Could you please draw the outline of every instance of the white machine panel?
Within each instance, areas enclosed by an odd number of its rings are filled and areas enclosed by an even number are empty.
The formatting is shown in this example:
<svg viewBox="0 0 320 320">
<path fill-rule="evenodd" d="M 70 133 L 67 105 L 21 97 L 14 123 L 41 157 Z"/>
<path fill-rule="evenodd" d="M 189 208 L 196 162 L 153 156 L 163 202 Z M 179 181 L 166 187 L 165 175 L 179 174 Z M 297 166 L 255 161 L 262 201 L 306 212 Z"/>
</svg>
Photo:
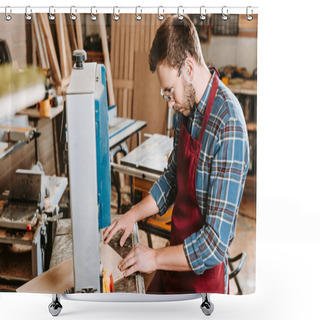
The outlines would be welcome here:
<svg viewBox="0 0 320 320">
<path fill-rule="evenodd" d="M 66 100 L 67 108 L 68 142 L 69 165 L 70 195 L 73 237 L 75 292 L 88 291 L 100 291 L 99 265 L 100 261 L 98 223 L 97 177 L 96 160 L 95 128 L 94 93 L 88 94 L 67 94 Z M 79 78 L 89 86 L 90 81 L 94 82 L 94 77 L 87 78 L 79 74 Z M 73 75 L 80 72 L 85 70 L 73 70 Z M 90 67 L 96 68 L 95 64 Z M 95 73 L 89 72 L 90 76 Z"/>
</svg>

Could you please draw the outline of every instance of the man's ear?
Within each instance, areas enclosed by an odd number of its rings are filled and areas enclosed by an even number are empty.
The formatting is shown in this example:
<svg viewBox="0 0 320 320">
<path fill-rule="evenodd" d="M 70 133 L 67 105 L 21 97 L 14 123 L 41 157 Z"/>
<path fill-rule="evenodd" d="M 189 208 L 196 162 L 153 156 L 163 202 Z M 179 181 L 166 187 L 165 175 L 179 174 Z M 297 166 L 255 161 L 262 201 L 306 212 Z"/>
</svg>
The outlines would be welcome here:
<svg viewBox="0 0 320 320">
<path fill-rule="evenodd" d="M 191 82 L 193 80 L 194 74 L 195 62 L 193 58 L 189 56 L 188 56 L 185 61 L 185 67 L 184 65 L 185 71 L 185 77 Z"/>
</svg>

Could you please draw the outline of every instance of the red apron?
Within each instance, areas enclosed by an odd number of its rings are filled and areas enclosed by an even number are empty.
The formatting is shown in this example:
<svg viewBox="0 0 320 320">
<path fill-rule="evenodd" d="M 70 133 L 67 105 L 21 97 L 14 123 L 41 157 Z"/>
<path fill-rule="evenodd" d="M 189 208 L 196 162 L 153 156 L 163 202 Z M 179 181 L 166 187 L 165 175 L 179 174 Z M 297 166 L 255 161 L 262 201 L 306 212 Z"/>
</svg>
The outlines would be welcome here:
<svg viewBox="0 0 320 320">
<path fill-rule="evenodd" d="M 192 234 L 200 230 L 205 222 L 203 218 L 197 201 L 195 181 L 196 181 L 196 170 L 201 149 L 203 136 L 205 131 L 217 90 L 218 82 L 218 77 L 216 73 L 209 97 L 200 134 L 197 141 L 187 132 L 185 120 L 185 116 L 181 124 L 178 144 L 177 165 L 177 179 L 178 191 L 172 215 L 171 232 L 171 239 L 170 244 L 173 246 L 183 244 L 184 240 Z M 224 262 L 212 268 L 207 270 L 201 275 L 196 275 L 193 271 L 183 272 L 158 270 L 149 287 L 146 293 L 225 293 L 225 285 Z"/>
</svg>

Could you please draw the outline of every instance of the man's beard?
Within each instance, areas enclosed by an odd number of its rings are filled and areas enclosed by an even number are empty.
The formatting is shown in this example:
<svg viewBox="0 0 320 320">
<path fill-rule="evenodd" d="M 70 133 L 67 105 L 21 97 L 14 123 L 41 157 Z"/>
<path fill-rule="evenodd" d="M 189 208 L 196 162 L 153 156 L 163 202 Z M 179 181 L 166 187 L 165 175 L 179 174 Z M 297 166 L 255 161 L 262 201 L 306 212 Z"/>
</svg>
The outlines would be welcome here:
<svg viewBox="0 0 320 320">
<path fill-rule="evenodd" d="M 185 100 L 181 107 L 187 110 L 190 110 L 190 112 L 194 109 L 195 103 L 195 90 L 192 84 L 191 83 L 187 83 L 185 79 L 183 79 L 184 92 Z"/>
</svg>

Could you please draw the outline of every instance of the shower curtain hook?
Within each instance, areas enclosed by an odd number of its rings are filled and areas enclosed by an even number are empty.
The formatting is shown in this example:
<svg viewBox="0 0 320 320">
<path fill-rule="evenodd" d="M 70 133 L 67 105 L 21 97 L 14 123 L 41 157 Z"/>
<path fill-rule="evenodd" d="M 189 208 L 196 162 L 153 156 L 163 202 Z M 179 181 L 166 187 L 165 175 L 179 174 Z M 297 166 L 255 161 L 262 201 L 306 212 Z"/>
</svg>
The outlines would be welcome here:
<svg viewBox="0 0 320 320">
<path fill-rule="evenodd" d="M 183 6 L 179 6 L 177 11 L 178 17 L 179 20 L 183 20 L 184 9 Z M 182 14 L 180 13 L 180 9 L 182 9 Z"/>
<path fill-rule="evenodd" d="M 49 9 L 49 14 L 48 16 L 49 20 L 53 21 L 54 19 L 55 21 L 55 14 L 54 16 L 55 11 L 54 6 L 50 6 Z"/>
<path fill-rule="evenodd" d="M 74 21 L 78 18 L 76 16 L 73 12 L 73 8 L 75 8 L 75 12 L 77 12 L 76 7 L 75 6 L 71 6 L 70 9 L 70 19 Z"/>
<path fill-rule="evenodd" d="M 204 21 L 206 19 L 206 15 L 207 11 L 205 7 L 206 6 L 201 6 L 200 9 L 200 20 Z M 204 14 L 203 12 L 204 10 Z"/>
<path fill-rule="evenodd" d="M 222 6 L 221 13 L 221 18 L 224 22 L 225 21 L 228 19 L 228 11 L 227 6 Z M 226 9 L 226 12 L 224 12 L 224 9 Z"/>
<path fill-rule="evenodd" d="M 114 21 L 118 21 L 120 18 L 119 14 L 120 12 L 119 8 L 117 7 L 119 6 L 115 6 L 113 9 L 113 19 Z M 118 13 L 116 15 L 115 10 L 118 9 Z"/>
<path fill-rule="evenodd" d="M 252 15 L 252 13 L 253 11 L 251 6 L 248 6 L 246 9 L 246 17 L 247 21 L 251 21 L 253 18 L 253 16 L 251 15 L 249 13 L 249 8 L 251 8 L 251 13 Z"/>
<path fill-rule="evenodd" d="M 137 6 L 135 9 L 136 19 L 137 21 L 141 21 L 142 20 L 142 16 L 140 15 L 138 13 L 138 7 L 140 9 L 140 13 L 141 15 L 142 11 L 141 6 Z"/>
<path fill-rule="evenodd" d="M 162 21 L 164 18 L 163 13 L 164 15 L 164 12 L 163 6 L 159 6 L 158 9 L 158 20 Z M 162 14 L 160 14 L 160 8 L 162 8 L 163 10 L 162 9 Z"/>
<path fill-rule="evenodd" d="M 10 21 L 12 18 L 12 16 L 8 14 L 8 9 L 9 11 L 10 9 L 10 14 L 12 12 L 11 9 L 8 8 L 10 8 L 10 6 L 6 6 L 5 9 L 5 19 L 6 21 Z"/>
<path fill-rule="evenodd" d="M 30 14 L 31 12 L 32 14 L 32 10 L 30 6 L 27 6 L 25 9 L 25 20 L 26 20 L 30 21 L 32 18 Z M 29 14 L 28 9 L 30 9 L 30 13 Z"/>
<path fill-rule="evenodd" d="M 96 21 L 97 17 L 96 15 L 97 11 L 96 9 L 95 12 L 96 12 L 94 15 L 93 10 L 93 8 L 97 8 L 94 6 L 92 8 L 91 6 L 90 19 L 92 21 Z"/>
</svg>

